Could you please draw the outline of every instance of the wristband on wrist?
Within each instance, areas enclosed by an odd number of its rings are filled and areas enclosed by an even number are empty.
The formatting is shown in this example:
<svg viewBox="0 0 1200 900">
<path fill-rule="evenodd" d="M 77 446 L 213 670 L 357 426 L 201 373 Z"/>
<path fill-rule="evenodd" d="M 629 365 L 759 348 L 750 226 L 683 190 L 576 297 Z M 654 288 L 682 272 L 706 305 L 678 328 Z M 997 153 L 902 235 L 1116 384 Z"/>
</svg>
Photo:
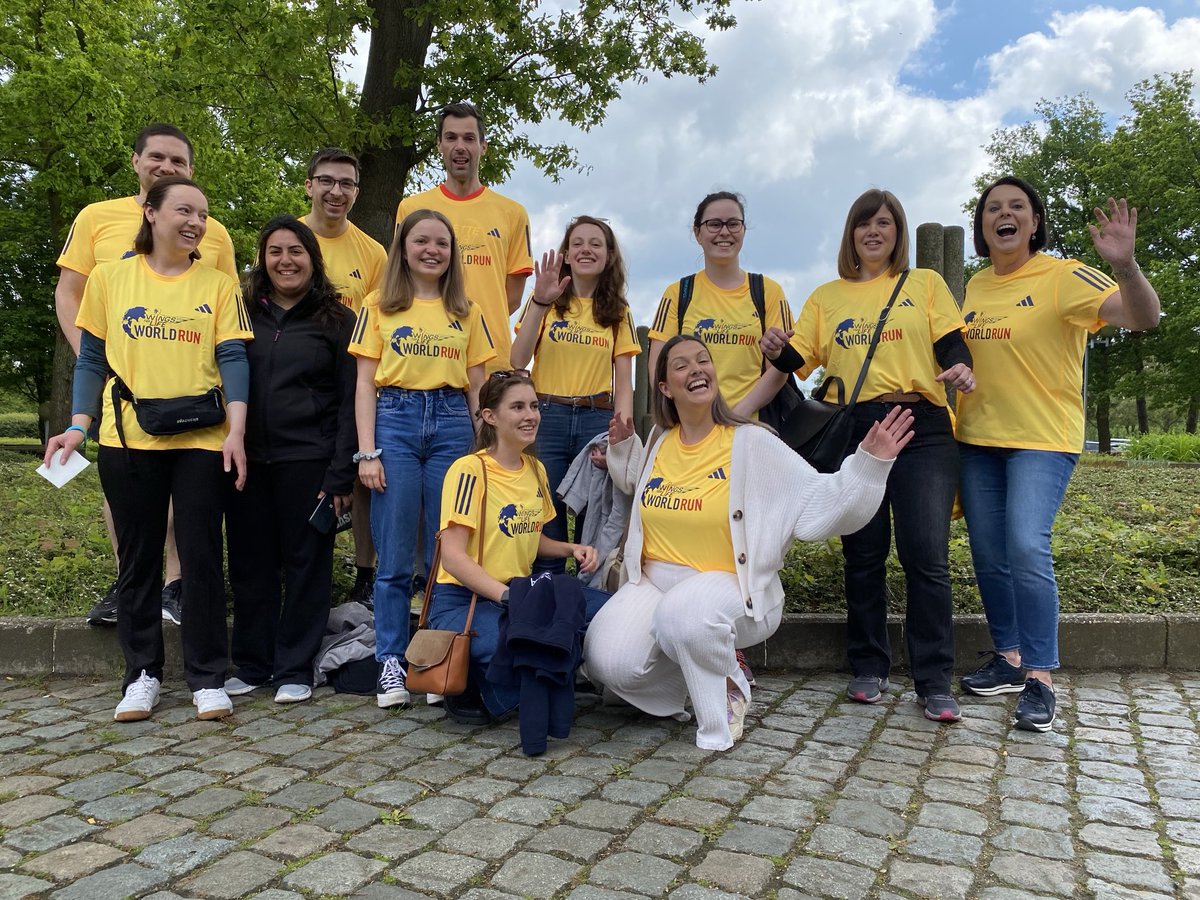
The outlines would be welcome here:
<svg viewBox="0 0 1200 900">
<path fill-rule="evenodd" d="M 1113 271 L 1114 278 L 1119 281 L 1126 280 L 1135 276 L 1140 271 L 1140 267 L 1134 259 L 1127 268 L 1121 269 L 1114 268 Z"/>
<path fill-rule="evenodd" d="M 79 425 L 73 424 L 67 427 L 64 432 L 71 431 L 77 431 L 83 435 L 83 443 L 85 446 L 88 438 L 86 429 Z"/>
<path fill-rule="evenodd" d="M 530 302 L 539 307 L 546 308 L 550 308 L 554 303 L 543 303 L 530 296 Z"/>
<path fill-rule="evenodd" d="M 382 450 L 378 449 L 370 451 L 357 451 L 352 457 L 352 462 L 357 464 L 362 461 L 378 459 L 382 454 Z"/>
</svg>

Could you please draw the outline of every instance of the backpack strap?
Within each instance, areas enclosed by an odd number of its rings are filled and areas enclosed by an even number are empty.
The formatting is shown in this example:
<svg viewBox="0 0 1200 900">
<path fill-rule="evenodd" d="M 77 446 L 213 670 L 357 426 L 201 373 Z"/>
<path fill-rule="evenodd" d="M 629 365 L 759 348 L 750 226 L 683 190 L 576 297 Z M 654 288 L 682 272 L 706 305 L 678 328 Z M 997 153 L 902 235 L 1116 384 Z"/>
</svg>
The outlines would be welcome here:
<svg viewBox="0 0 1200 900">
<path fill-rule="evenodd" d="M 687 309 L 690 304 L 694 290 L 695 274 L 690 274 L 680 279 L 678 283 L 677 316 L 677 333 L 682 334 L 684 320 Z"/>
</svg>

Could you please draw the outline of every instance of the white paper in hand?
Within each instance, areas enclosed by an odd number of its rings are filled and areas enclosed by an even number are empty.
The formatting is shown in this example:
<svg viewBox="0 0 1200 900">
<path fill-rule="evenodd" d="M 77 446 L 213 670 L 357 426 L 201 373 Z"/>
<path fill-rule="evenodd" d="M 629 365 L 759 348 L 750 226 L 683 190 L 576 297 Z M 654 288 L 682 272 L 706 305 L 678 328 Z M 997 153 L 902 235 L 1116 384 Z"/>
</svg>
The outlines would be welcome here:
<svg viewBox="0 0 1200 900">
<path fill-rule="evenodd" d="M 36 472 L 47 480 L 57 488 L 60 488 L 86 468 L 90 463 L 84 456 L 77 451 L 73 451 L 65 463 L 60 462 L 61 456 L 61 451 L 57 451 L 53 456 L 49 468 L 44 464 L 38 466 Z"/>
</svg>

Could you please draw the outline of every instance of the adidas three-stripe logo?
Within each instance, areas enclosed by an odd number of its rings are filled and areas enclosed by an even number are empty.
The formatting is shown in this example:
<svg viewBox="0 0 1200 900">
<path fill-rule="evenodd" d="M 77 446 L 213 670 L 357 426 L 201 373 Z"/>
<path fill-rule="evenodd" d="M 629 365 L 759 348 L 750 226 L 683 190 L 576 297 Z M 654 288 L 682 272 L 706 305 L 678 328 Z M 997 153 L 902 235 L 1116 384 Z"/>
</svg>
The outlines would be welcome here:
<svg viewBox="0 0 1200 900">
<path fill-rule="evenodd" d="M 900 307 L 907 307 L 912 308 L 915 306 L 909 298 L 905 297 L 904 299 L 900 301 L 897 305 Z"/>
<path fill-rule="evenodd" d="M 719 467 L 707 476 L 708 479 L 723 480 L 727 480 L 727 476 L 723 467 Z"/>
<path fill-rule="evenodd" d="M 362 276 L 359 270 L 355 269 L 349 273 L 349 277 L 358 278 L 356 279 L 362 280 Z"/>
<path fill-rule="evenodd" d="M 1027 295 L 1026 297 L 1014 304 L 1017 307 L 1034 307 L 1035 305 L 1033 300 L 1031 296 Z"/>
<path fill-rule="evenodd" d="M 451 320 L 449 323 L 449 327 L 463 332 L 463 327 L 461 323 L 457 320 Z"/>
<path fill-rule="evenodd" d="M 498 228 L 494 228 L 487 232 L 488 236 L 491 236 L 496 238 L 500 238 L 501 236 Z"/>
<path fill-rule="evenodd" d="M 194 308 L 194 311 L 201 313 L 208 314 L 212 314 L 212 307 L 206 303 Z"/>
<path fill-rule="evenodd" d="M 456 492 L 454 508 L 456 513 L 460 515 L 470 515 L 473 496 L 473 490 L 477 480 L 477 476 L 465 472 L 460 474 Z"/>
</svg>

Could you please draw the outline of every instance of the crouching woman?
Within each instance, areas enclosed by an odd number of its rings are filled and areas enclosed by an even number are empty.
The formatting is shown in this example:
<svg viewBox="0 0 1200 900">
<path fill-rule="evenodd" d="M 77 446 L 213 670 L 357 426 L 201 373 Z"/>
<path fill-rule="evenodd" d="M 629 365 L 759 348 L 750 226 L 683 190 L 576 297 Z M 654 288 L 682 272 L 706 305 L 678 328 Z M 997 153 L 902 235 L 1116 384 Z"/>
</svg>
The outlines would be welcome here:
<svg viewBox="0 0 1200 900">
<path fill-rule="evenodd" d="M 751 690 L 735 659 L 736 649 L 760 643 L 776 632 L 782 617 L 785 596 L 778 574 L 789 546 L 794 538 L 816 540 L 857 531 L 872 517 L 880 505 L 893 460 L 911 438 L 912 412 L 896 408 L 874 426 L 836 474 L 820 475 L 769 430 L 734 413 L 722 399 L 708 347 L 696 336 L 678 335 L 667 341 L 655 364 L 654 419 L 661 434 L 646 451 L 628 421 L 616 419 L 610 427 L 609 467 L 618 486 L 632 491 L 635 499 L 624 557 L 629 580 L 598 613 L 586 634 L 584 652 L 590 678 L 648 714 L 687 720 L 684 704 L 690 695 L 698 726 L 696 745 L 705 750 L 728 750 L 741 735 Z"/>
</svg>

